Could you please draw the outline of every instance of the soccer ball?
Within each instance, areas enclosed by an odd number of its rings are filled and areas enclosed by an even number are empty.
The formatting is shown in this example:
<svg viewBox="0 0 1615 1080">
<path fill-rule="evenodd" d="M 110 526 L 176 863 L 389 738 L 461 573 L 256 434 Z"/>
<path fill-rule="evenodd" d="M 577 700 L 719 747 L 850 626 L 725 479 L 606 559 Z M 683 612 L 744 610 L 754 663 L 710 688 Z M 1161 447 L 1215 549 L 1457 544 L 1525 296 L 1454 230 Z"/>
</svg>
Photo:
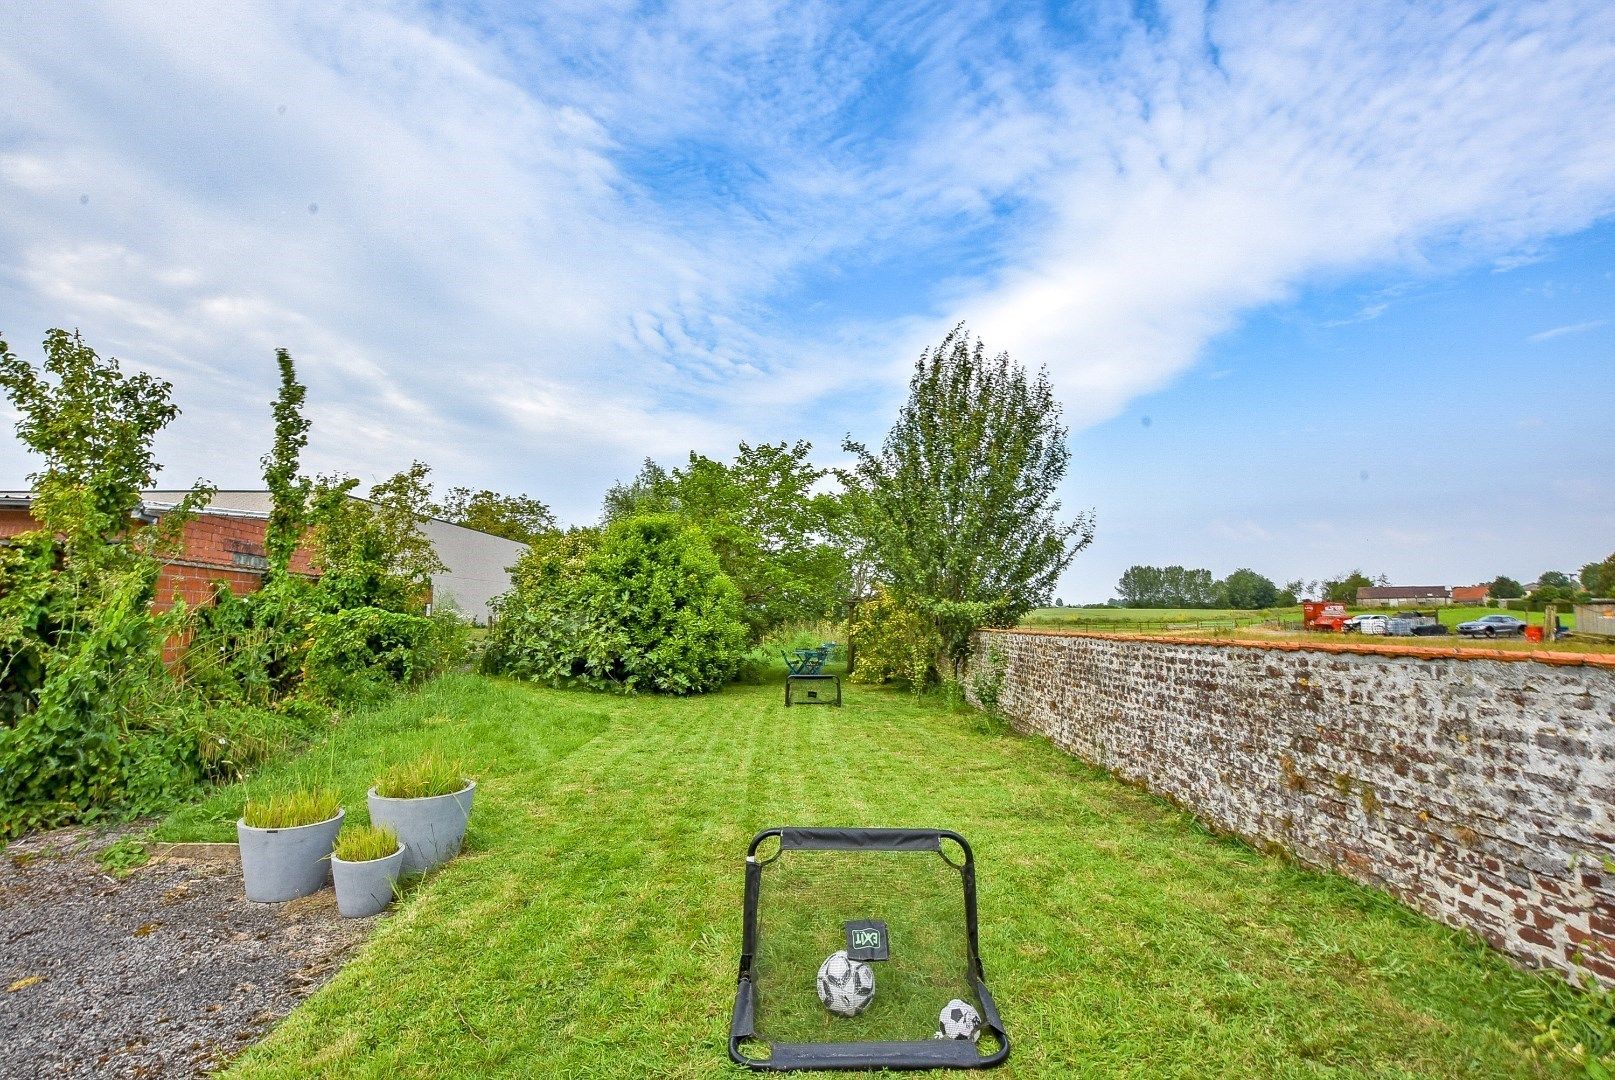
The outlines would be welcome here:
<svg viewBox="0 0 1615 1080">
<path fill-rule="evenodd" d="M 933 1038 L 942 1039 L 965 1040 L 975 1042 L 979 1040 L 982 1027 L 982 1020 L 976 1009 L 968 1003 L 959 999 L 952 999 L 940 1013 L 938 1029 Z"/>
<path fill-rule="evenodd" d="M 875 991 L 874 970 L 869 964 L 849 958 L 845 951 L 841 950 L 830 955 L 819 968 L 817 976 L 817 989 L 820 1000 L 832 1013 L 846 1017 L 857 1016 L 867 1008 L 873 999 Z"/>
</svg>

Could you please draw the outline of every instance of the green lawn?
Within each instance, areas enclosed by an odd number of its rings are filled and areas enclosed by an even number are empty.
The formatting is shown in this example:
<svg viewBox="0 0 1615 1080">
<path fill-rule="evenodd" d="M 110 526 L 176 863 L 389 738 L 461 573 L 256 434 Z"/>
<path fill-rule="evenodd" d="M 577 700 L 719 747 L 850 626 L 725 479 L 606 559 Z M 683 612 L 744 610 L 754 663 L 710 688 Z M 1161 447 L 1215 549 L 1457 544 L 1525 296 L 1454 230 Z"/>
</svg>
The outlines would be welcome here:
<svg viewBox="0 0 1615 1080">
<path fill-rule="evenodd" d="M 941 826 L 960 830 L 977 848 L 984 962 L 1015 1046 L 1004 1076 L 1435 1077 L 1570 1075 L 1530 1053 L 1551 984 L 1372 892 L 1212 836 L 1185 814 L 1034 739 L 985 732 L 978 718 L 884 690 L 849 685 L 845 709 L 781 707 L 777 683 L 684 700 L 553 691 L 459 675 L 340 724 L 323 747 L 267 769 L 251 785 L 259 792 L 320 780 L 338 786 L 352 817 L 363 819 L 363 790 L 384 765 L 436 747 L 461 756 L 481 780 L 467 854 L 414 889 L 353 962 L 234 1065 L 233 1077 L 698 1077 L 741 1074 L 724 1062 L 738 951 L 744 846 L 756 829 L 782 824 Z M 229 840 L 244 794 L 235 786 L 171 817 L 163 838 Z"/>
</svg>

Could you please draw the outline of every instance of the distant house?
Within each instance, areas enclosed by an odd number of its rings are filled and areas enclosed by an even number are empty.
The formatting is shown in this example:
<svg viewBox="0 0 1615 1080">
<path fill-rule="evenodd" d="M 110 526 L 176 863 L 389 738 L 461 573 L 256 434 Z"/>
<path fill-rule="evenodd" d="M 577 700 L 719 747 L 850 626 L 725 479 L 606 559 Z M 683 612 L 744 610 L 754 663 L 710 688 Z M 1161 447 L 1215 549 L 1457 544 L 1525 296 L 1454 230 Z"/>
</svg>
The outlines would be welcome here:
<svg viewBox="0 0 1615 1080">
<path fill-rule="evenodd" d="M 180 553 L 166 560 L 157 581 L 156 609 L 166 609 L 178 598 L 193 606 L 211 600 L 216 582 L 226 584 L 237 596 L 258 590 L 268 567 L 264 544 L 270 505 L 270 493 L 262 490 L 220 491 L 183 529 Z M 525 544 L 424 516 L 419 525 L 448 570 L 431 578 L 431 602 L 435 605 L 448 603 L 471 620 L 484 624 L 490 616 L 489 601 L 511 588 L 509 570 L 526 548 Z M 30 512 L 33 497 L 27 492 L 0 492 L 0 539 L 38 528 Z M 152 521 L 173 509 L 187 492 L 175 490 L 145 491 L 135 517 Z M 306 550 L 296 552 L 290 569 L 307 576 L 319 576 Z"/>
<path fill-rule="evenodd" d="M 1477 606 L 1485 605 L 1489 597 L 1489 585 L 1477 585 L 1465 587 L 1453 587 L 1450 591 L 1450 597 L 1452 605 Z"/>
<path fill-rule="evenodd" d="M 1357 605 L 1366 607 L 1445 606 L 1451 602 L 1450 591 L 1446 586 L 1386 586 L 1382 587 L 1360 587 L 1357 591 Z"/>
</svg>

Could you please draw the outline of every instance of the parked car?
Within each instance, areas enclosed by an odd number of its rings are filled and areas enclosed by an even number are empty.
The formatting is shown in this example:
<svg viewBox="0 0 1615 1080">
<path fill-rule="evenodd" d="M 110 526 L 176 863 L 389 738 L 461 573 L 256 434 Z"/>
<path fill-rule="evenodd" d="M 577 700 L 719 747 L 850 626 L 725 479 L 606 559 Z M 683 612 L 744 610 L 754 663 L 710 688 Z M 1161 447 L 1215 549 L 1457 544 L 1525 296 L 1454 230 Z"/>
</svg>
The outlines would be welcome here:
<svg viewBox="0 0 1615 1080">
<path fill-rule="evenodd" d="M 1484 637 L 1492 638 L 1501 635 L 1522 635 L 1528 623 L 1514 616 L 1498 614 L 1491 614 L 1478 619 L 1459 624 L 1457 631 L 1461 636 Z"/>
</svg>

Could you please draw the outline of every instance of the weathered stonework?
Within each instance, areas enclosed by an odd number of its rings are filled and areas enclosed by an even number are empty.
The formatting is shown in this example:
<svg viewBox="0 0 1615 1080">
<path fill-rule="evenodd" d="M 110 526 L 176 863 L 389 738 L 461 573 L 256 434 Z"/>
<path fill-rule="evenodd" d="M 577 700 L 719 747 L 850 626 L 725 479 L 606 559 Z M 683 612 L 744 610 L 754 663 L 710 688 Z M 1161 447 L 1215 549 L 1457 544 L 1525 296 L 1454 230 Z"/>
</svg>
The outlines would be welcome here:
<svg viewBox="0 0 1615 1080">
<path fill-rule="evenodd" d="M 1000 704 L 1015 726 L 1177 802 L 1213 826 L 1380 888 L 1446 924 L 1475 931 L 1494 946 L 1530 965 L 1572 971 L 1579 966 L 1615 986 L 1615 667 L 1595 662 L 1557 664 L 1411 652 L 1347 651 L 1048 632 L 996 631 L 977 635 L 975 663 L 997 649 L 1006 664 Z"/>
</svg>

